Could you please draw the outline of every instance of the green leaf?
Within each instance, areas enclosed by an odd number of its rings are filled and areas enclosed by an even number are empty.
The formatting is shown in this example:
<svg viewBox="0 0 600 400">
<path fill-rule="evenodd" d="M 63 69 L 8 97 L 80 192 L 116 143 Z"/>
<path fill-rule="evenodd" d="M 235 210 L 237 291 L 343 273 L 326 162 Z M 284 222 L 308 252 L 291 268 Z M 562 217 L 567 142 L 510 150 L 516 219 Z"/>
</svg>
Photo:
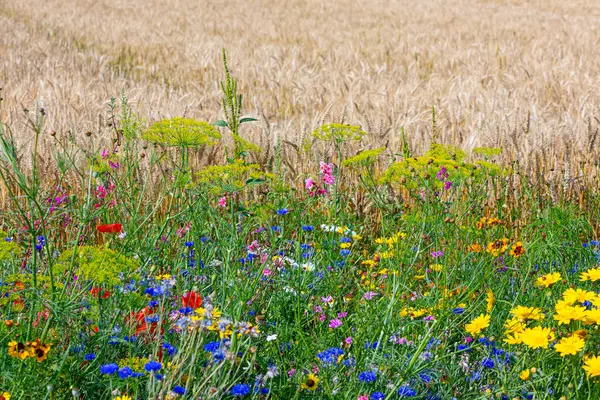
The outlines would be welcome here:
<svg viewBox="0 0 600 400">
<path fill-rule="evenodd" d="M 261 184 L 267 182 L 267 180 L 258 178 L 251 178 L 246 181 L 245 185 L 248 186 L 260 185 Z"/>
<path fill-rule="evenodd" d="M 224 127 L 228 127 L 228 125 L 226 121 L 222 120 L 218 120 L 213 123 L 214 126 Z"/>
<path fill-rule="evenodd" d="M 249 117 L 246 117 L 239 120 L 240 124 L 242 123 L 258 121 L 257 119 Z"/>
</svg>

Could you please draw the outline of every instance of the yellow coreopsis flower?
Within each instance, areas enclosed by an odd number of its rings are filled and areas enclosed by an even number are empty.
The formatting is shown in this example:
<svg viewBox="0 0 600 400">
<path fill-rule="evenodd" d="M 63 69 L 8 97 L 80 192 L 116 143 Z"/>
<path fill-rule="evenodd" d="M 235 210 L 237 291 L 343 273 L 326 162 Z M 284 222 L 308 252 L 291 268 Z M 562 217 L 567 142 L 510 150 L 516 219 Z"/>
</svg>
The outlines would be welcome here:
<svg viewBox="0 0 600 400">
<path fill-rule="evenodd" d="M 542 286 L 546 288 L 547 288 L 563 279 L 559 272 L 553 272 L 555 273 L 550 273 L 540 277 L 536 280 L 536 285 L 538 286 Z"/>
<path fill-rule="evenodd" d="M 586 342 L 577 335 L 572 335 L 574 336 L 562 338 L 559 343 L 554 346 L 555 350 L 563 357 L 567 355 L 574 355 L 580 352 L 583 348 Z"/>
<path fill-rule="evenodd" d="M 465 331 L 474 336 L 478 335 L 483 329 L 487 328 L 490 324 L 490 315 L 482 314 L 476 318 L 469 323 L 465 325 Z"/>
<path fill-rule="evenodd" d="M 532 349 L 541 348 L 547 349 L 550 342 L 554 339 L 554 335 L 550 328 L 538 327 L 525 329 L 521 335 L 521 339 L 525 345 Z"/>
<path fill-rule="evenodd" d="M 504 341 L 505 343 L 509 344 L 513 344 L 515 345 L 523 343 L 521 336 L 522 334 L 521 332 L 517 332 L 512 335 L 508 335 Z"/>
<path fill-rule="evenodd" d="M 589 281 L 594 282 L 598 280 L 600 280 L 600 268 L 593 268 L 588 270 L 581 273 L 580 276 L 580 281 Z"/>
<path fill-rule="evenodd" d="M 487 314 L 491 314 L 493 307 L 495 303 L 495 297 L 492 290 L 491 289 L 487 289 L 486 294 L 487 292 L 486 300 L 487 304 L 486 309 Z"/>
<path fill-rule="evenodd" d="M 519 376 L 521 380 L 525 381 L 529 379 L 530 377 L 530 370 L 528 369 L 524 369 L 526 370 L 521 371 L 520 376 Z"/>
<path fill-rule="evenodd" d="M 567 306 L 565 307 L 561 307 L 556 309 L 556 313 L 554 316 L 554 320 L 558 321 L 560 325 L 569 323 L 573 320 L 577 320 L 582 321 L 586 318 L 586 309 L 581 306 Z"/>
<path fill-rule="evenodd" d="M 533 320 L 539 321 L 544 319 L 545 317 L 540 308 L 534 307 L 519 306 L 512 308 L 510 312 L 514 317 L 514 318 L 522 321 Z"/>
<path fill-rule="evenodd" d="M 600 376 L 600 357 L 594 356 L 590 357 L 585 360 L 583 368 L 586 372 L 589 378 L 590 377 Z"/>
<path fill-rule="evenodd" d="M 563 299 L 568 302 L 573 303 L 577 302 L 582 303 L 595 299 L 596 295 L 594 292 L 583 290 L 579 288 L 578 289 L 568 288 L 563 294 Z"/>
</svg>

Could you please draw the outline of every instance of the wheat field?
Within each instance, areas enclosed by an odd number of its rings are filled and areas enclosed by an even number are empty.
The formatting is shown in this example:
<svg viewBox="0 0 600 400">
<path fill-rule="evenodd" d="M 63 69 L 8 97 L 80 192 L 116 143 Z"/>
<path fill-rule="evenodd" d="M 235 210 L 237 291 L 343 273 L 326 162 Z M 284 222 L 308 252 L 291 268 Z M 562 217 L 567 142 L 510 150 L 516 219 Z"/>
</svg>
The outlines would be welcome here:
<svg viewBox="0 0 600 400">
<path fill-rule="evenodd" d="M 322 123 L 341 120 L 362 125 L 371 135 L 363 147 L 386 145 L 392 152 L 399 148 L 400 127 L 404 127 L 409 142 L 416 152 L 426 148 L 433 139 L 469 150 L 477 146 L 502 146 L 506 163 L 516 161 L 541 175 L 552 169 L 562 179 L 586 174 L 598 154 L 596 138 L 599 124 L 600 74 L 600 3 L 593 0 L 510 0 L 334 1 L 296 0 L 207 1 L 173 0 L 136 2 L 117 0 L 28 1 L 4 0 L 0 1 L 0 80 L 4 97 L 2 119 L 10 125 L 23 146 L 28 146 L 30 133 L 24 123 L 23 110 L 42 105 L 47 113 L 46 129 L 84 141 L 86 131 L 99 143 L 111 135 L 106 123 L 106 104 L 124 90 L 137 113 L 149 123 L 163 117 L 183 115 L 211 121 L 220 117 L 221 48 L 227 49 L 231 71 L 240 82 L 247 115 L 261 119 L 245 133 L 264 148 L 272 148 L 278 138 L 284 139 L 290 154 L 306 135 Z M 51 148 L 51 137 L 45 137 L 44 146 Z M 432 106 L 435 110 L 435 124 L 432 124 Z"/>
</svg>

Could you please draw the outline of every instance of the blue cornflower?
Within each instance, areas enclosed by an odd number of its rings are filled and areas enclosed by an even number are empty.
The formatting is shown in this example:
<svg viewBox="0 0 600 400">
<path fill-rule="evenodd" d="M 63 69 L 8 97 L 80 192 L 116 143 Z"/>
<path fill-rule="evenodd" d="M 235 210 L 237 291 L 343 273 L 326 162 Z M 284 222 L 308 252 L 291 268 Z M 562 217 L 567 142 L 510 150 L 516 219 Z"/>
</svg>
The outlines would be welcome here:
<svg viewBox="0 0 600 400">
<path fill-rule="evenodd" d="M 287 214 L 290 211 L 286 208 L 282 208 L 282 209 L 277 210 L 277 214 L 282 216 Z"/>
<path fill-rule="evenodd" d="M 272 231 L 277 232 L 281 232 L 281 228 L 278 226 L 273 226 L 271 227 Z"/>
<path fill-rule="evenodd" d="M 82 343 L 81 345 L 77 346 L 75 346 L 71 347 L 71 351 L 74 353 L 78 353 L 84 350 L 85 349 L 85 345 Z"/>
<path fill-rule="evenodd" d="M 384 400 L 385 398 L 385 397 L 384 393 L 380 392 L 375 392 L 371 394 L 370 399 L 371 400 Z"/>
<path fill-rule="evenodd" d="M 190 247 L 194 246 L 194 242 L 192 241 L 186 241 L 185 244 L 185 246 L 189 248 Z"/>
<path fill-rule="evenodd" d="M 185 388 L 181 386 L 176 386 L 173 388 L 173 392 L 179 395 L 184 395 L 185 393 Z"/>
<path fill-rule="evenodd" d="M 96 358 L 96 354 L 92 353 L 89 353 L 84 355 L 84 360 L 87 361 L 91 361 L 95 359 Z"/>
<path fill-rule="evenodd" d="M 350 255 L 351 251 L 348 249 L 343 249 L 340 251 L 340 255 L 344 257 L 348 257 L 346 256 Z"/>
<path fill-rule="evenodd" d="M 333 364 L 337 363 L 339 356 L 343 355 L 344 351 L 340 348 L 330 348 L 326 350 L 317 354 L 317 357 L 325 364 Z"/>
<path fill-rule="evenodd" d="M 150 362 L 146 363 L 144 368 L 147 372 L 156 371 L 160 370 L 162 368 L 162 364 L 160 362 L 154 361 L 148 361 Z"/>
<path fill-rule="evenodd" d="M 179 309 L 179 312 L 184 315 L 187 315 L 192 313 L 193 312 L 193 308 L 189 307 L 183 307 Z"/>
<path fill-rule="evenodd" d="M 467 380 L 472 381 L 479 381 L 481 378 L 481 374 L 479 372 L 475 372 L 471 375 L 473 376 L 468 377 Z"/>
<path fill-rule="evenodd" d="M 126 366 L 118 370 L 118 372 L 119 378 L 124 379 L 131 377 L 132 373 L 133 375 L 133 371 L 130 367 Z"/>
<path fill-rule="evenodd" d="M 160 320 L 160 316 L 158 315 L 153 315 L 145 317 L 145 322 L 149 324 L 157 322 Z"/>
<path fill-rule="evenodd" d="M 303 231 L 307 232 L 311 232 L 314 231 L 314 226 L 309 225 L 306 225 L 302 226 Z"/>
<path fill-rule="evenodd" d="M 429 383 L 431 381 L 431 377 L 426 373 L 424 372 L 419 373 L 419 375 L 420 378 L 423 383 Z"/>
<path fill-rule="evenodd" d="M 155 374 L 154 376 L 156 380 L 160 380 L 159 381 L 163 379 L 164 375 L 162 374 Z"/>
<path fill-rule="evenodd" d="M 347 237 L 342 237 L 340 240 L 341 243 L 350 243 L 351 241 L 351 239 Z"/>
<path fill-rule="evenodd" d="M 349 357 L 342 360 L 342 364 L 350 368 L 350 367 L 354 367 L 356 365 L 356 361 L 353 357 Z"/>
<path fill-rule="evenodd" d="M 231 393 L 233 396 L 242 397 L 250 393 L 251 390 L 248 384 L 235 384 L 231 389 Z"/>
<path fill-rule="evenodd" d="M 401 397 L 413 397 L 417 395 L 417 393 L 414 389 L 407 385 L 403 385 L 405 386 L 401 386 L 398 390 L 398 395 Z"/>
<path fill-rule="evenodd" d="M 148 307 L 152 308 L 156 307 L 159 303 L 157 300 L 153 300 L 149 302 L 148 303 Z"/>
<path fill-rule="evenodd" d="M 169 356 L 172 356 L 177 353 L 177 348 L 170 344 L 166 342 L 163 344 L 163 348 L 167 350 Z"/>
<path fill-rule="evenodd" d="M 216 341 L 214 342 L 210 342 L 205 344 L 204 346 L 204 350 L 208 352 L 213 352 L 219 349 L 221 344 L 221 342 Z"/>
<path fill-rule="evenodd" d="M 459 344 L 457 347 L 458 350 L 460 351 L 465 350 L 470 351 L 470 347 L 468 345 L 464 344 Z"/>
<path fill-rule="evenodd" d="M 489 358 L 486 358 L 482 360 L 482 365 L 487 368 L 494 368 L 495 364 L 493 359 Z"/>
<path fill-rule="evenodd" d="M 110 363 L 112 364 L 107 364 L 103 365 L 100 367 L 100 371 L 102 374 L 109 375 L 114 374 L 118 369 L 118 365 L 115 363 Z"/>
<path fill-rule="evenodd" d="M 459 315 L 457 314 L 462 314 L 464 312 L 464 308 L 459 307 L 452 310 L 453 313 Z"/>
<path fill-rule="evenodd" d="M 375 372 L 371 371 L 366 371 L 361 373 L 360 372 L 358 379 L 363 382 L 370 383 L 368 382 L 373 382 L 376 380 L 377 376 Z"/>
<path fill-rule="evenodd" d="M 132 373 L 131 377 L 134 378 L 143 377 L 144 375 L 143 373 L 139 372 L 136 372 Z"/>
</svg>

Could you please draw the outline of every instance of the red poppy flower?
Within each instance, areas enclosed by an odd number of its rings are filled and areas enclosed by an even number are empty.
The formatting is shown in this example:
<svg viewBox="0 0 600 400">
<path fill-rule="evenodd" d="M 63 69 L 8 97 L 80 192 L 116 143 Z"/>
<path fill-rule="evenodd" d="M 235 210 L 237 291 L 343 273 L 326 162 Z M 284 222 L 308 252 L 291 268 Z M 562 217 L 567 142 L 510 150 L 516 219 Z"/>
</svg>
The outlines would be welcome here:
<svg viewBox="0 0 600 400">
<path fill-rule="evenodd" d="M 115 223 L 117 224 L 111 224 L 99 225 L 97 226 L 97 230 L 102 233 L 120 233 L 122 230 L 122 226 L 123 225 Z"/>
<path fill-rule="evenodd" d="M 91 295 L 95 298 L 97 298 L 100 292 L 100 288 L 96 287 L 93 287 L 90 291 Z M 103 299 L 107 299 L 109 296 L 110 298 L 110 292 L 106 290 L 105 289 L 102 293 L 101 298 Z"/>
<path fill-rule="evenodd" d="M 131 313 L 127 319 L 128 323 L 135 328 L 135 335 L 138 336 L 143 335 L 149 333 L 151 337 L 155 336 L 159 327 L 157 322 L 146 323 L 146 317 L 153 315 L 154 311 L 150 307 L 146 307 L 140 311 L 136 313 Z M 160 330 L 160 334 L 164 333 L 164 329 L 161 325 Z"/>
<path fill-rule="evenodd" d="M 202 304 L 202 299 L 200 295 L 192 291 L 193 292 L 188 292 L 183 295 L 182 296 L 182 303 L 183 307 L 191 307 L 192 309 L 196 309 L 200 307 Z"/>
</svg>

